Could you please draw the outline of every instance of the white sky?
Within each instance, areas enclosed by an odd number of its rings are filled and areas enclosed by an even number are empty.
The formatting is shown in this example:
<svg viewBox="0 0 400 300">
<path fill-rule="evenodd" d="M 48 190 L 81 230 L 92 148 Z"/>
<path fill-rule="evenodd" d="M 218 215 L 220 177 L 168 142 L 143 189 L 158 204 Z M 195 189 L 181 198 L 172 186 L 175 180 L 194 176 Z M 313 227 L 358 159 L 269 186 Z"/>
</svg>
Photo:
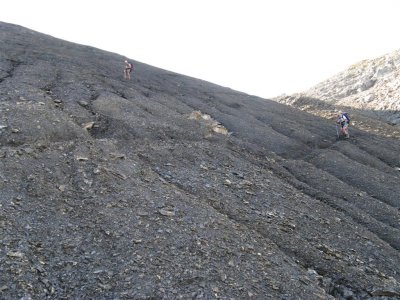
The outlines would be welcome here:
<svg viewBox="0 0 400 300">
<path fill-rule="evenodd" d="M 179 73 L 202 79 L 237 90 L 266 98 L 303 91 L 361 60 L 380 56 L 400 48 L 400 0 L 112 0 L 1 0 L 0 21 L 16 24 L 69 41 L 92 46 L 120 54 L 141 62 Z"/>
</svg>

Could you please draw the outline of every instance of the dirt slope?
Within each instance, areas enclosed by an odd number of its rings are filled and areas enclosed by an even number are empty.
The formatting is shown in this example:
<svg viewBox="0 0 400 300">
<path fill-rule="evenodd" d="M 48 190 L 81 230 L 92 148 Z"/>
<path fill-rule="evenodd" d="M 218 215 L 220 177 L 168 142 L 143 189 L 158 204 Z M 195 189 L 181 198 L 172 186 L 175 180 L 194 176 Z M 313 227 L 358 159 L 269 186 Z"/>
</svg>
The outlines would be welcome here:
<svg viewBox="0 0 400 300">
<path fill-rule="evenodd" d="M 336 141 L 334 123 L 273 101 L 251 96 L 209 83 L 135 62 L 136 70 L 131 81 L 124 80 L 122 74 L 124 57 L 89 47 L 66 42 L 17 26 L 0 22 L 0 299 L 378 299 L 400 299 L 400 229 L 399 140 L 354 129 L 350 141 Z"/>
</svg>

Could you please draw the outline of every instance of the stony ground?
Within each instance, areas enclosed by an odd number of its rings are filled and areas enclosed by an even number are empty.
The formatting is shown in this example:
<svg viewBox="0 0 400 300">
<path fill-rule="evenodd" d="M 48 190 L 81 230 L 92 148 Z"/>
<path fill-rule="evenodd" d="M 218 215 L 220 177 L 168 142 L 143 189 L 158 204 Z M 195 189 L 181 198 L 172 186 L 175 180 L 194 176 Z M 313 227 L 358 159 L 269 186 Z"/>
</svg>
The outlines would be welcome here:
<svg viewBox="0 0 400 300">
<path fill-rule="evenodd" d="M 262 99 L 136 62 L 132 81 L 124 80 L 122 74 L 124 57 L 89 47 L 65 42 L 16 26 L 0 22 L 0 299 L 393 299 L 400 298 L 400 230 L 399 139 L 353 128 L 350 140 L 336 140 L 335 123 L 269 100 Z"/>
</svg>

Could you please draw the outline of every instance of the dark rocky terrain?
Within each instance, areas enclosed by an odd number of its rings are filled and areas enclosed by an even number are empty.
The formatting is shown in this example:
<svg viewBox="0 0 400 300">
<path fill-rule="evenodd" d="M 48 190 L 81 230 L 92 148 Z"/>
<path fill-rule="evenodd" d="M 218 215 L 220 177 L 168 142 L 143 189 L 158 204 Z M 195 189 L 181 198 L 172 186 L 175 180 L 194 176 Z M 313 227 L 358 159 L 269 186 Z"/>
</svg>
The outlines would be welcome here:
<svg viewBox="0 0 400 300">
<path fill-rule="evenodd" d="M 328 120 L 285 105 L 135 62 L 136 68 L 131 81 L 123 79 L 124 56 L 64 41 L 14 25 L 0 22 L 0 299 L 400 299 L 400 172 L 399 139 L 352 128 L 350 140 L 336 141 L 335 124 Z"/>
</svg>

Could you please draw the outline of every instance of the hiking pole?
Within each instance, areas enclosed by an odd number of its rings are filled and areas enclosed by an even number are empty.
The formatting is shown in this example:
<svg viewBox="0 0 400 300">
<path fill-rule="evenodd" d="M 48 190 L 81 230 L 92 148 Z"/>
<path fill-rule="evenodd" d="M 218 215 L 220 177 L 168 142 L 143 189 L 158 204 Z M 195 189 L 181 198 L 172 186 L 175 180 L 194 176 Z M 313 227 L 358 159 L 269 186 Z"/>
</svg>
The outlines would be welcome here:
<svg viewBox="0 0 400 300">
<path fill-rule="evenodd" d="M 336 128 L 337 136 L 338 140 L 340 138 L 338 129 L 338 125 L 336 123 Z"/>
</svg>

